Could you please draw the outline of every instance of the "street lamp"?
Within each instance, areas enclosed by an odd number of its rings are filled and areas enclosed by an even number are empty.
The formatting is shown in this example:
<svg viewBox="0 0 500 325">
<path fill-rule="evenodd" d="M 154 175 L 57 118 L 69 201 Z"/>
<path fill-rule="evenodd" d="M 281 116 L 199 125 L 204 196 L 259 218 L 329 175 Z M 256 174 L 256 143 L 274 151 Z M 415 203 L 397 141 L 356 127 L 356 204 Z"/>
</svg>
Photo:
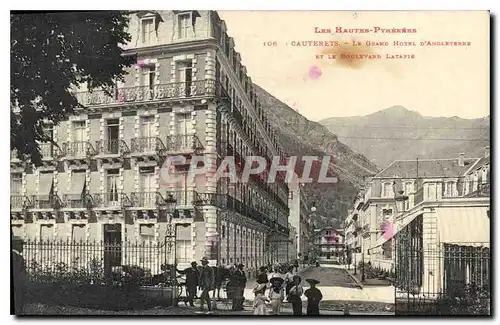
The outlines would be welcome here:
<svg viewBox="0 0 500 325">
<path fill-rule="evenodd" d="M 168 217 L 168 221 L 166 229 L 165 240 L 168 246 L 168 249 L 166 253 L 170 255 L 172 252 L 172 247 L 174 248 L 173 257 L 173 262 L 171 266 L 171 273 L 172 281 L 174 284 L 174 288 L 175 290 L 176 279 L 177 273 L 176 269 L 177 259 L 177 251 L 176 247 L 177 233 L 177 227 L 179 226 L 186 227 L 190 226 L 190 223 L 173 223 L 173 216 L 176 210 L 177 200 L 173 198 L 172 194 L 168 194 L 168 198 L 164 200 L 165 206 L 165 211 Z M 173 290 L 171 295 L 173 304 L 175 306 L 176 298 L 173 293 L 178 291 Z"/>
</svg>

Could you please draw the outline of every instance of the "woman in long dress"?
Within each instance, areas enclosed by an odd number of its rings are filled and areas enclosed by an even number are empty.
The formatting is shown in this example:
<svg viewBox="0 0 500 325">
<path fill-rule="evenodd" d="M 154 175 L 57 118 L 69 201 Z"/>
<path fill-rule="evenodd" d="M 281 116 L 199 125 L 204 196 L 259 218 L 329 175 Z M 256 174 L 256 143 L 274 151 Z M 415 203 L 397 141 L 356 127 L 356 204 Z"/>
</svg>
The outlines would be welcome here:
<svg viewBox="0 0 500 325">
<path fill-rule="evenodd" d="M 267 311 L 266 304 L 270 303 L 264 293 L 266 288 L 266 284 L 257 284 L 253 291 L 255 295 L 253 306 L 254 310 L 254 315 L 266 315 L 266 309 Z"/>
<path fill-rule="evenodd" d="M 274 315 L 279 315 L 282 303 L 284 299 L 284 293 L 283 286 L 284 282 L 283 278 L 279 277 L 274 277 L 270 279 L 270 282 L 271 286 L 269 290 L 269 299 L 271 302 L 271 307 L 273 316 Z"/>
</svg>

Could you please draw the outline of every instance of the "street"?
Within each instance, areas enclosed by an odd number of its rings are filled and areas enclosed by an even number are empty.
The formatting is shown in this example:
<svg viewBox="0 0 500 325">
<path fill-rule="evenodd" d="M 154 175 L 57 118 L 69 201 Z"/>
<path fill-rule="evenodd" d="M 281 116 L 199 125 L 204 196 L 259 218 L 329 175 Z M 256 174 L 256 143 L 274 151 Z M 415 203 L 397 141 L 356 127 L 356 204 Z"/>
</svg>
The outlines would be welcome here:
<svg viewBox="0 0 500 325">
<path fill-rule="evenodd" d="M 320 281 L 318 288 L 323 293 L 323 300 L 320 305 L 321 314 L 328 315 L 343 315 L 346 309 L 353 315 L 394 315 L 394 287 L 367 287 L 360 289 L 355 282 L 341 266 L 335 265 L 324 265 L 320 267 L 306 268 L 300 272 L 302 279 L 314 278 Z M 122 311 L 110 311 L 87 309 L 72 307 L 55 307 L 39 305 L 30 305 L 27 309 L 27 314 L 60 315 L 76 314 L 95 315 L 196 315 L 197 308 L 187 307 L 180 303 L 179 307 L 159 307 L 146 310 Z M 252 307 L 254 295 L 252 291 L 255 281 L 249 281 L 244 293 L 245 297 L 244 311 L 238 312 L 231 311 L 231 303 L 224 299 L 217 303 L 217 311 L 214 311 L 214 315 L 253 315 Z M 284 303 L 282 309 L 282 315 L 292 315 L 291 304 Z M 307 298 L 303 296 L 303 312 L 305 313 Z M 304 289 L 308 288 L 308 284 L 304 282 Z M 199 300 L 195 304 L 199 307 Z M 222 297 L 226 295 L 221 293 Z"/>
</svg>

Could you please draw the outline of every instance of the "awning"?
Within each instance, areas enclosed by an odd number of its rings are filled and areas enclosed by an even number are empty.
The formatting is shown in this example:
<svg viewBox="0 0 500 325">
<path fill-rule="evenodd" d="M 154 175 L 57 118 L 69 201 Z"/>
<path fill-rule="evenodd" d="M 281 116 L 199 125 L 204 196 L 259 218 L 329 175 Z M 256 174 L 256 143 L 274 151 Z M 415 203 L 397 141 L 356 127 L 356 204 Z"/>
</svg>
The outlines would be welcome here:
<svg viewBox="0 0 500 325">
<path fill-rule="evenodd" d="M 442 208 L 437 210 L 439 242 L 443 243 L 467 246 L 477 246 L 490 247 L 490 220 L 487 213 L 488 209 L 488 206 L 480 207 L 464 207 Z"/>
<path fill-rule="evenodd" d="M 376 244 L 369 248 L 369 250 L 377 248 L 381 246 L 385 243 L 393 238 L 397 233 L 403 229 L 415 219 L 418 215 L 422 214 L 422 211 L 416 211 L 416 212 L 408 215 L 403 218 L 397 219 L 393 226 L 393 231 L 392 235 L 384 235 L 379 238 L 376 243 Z"/>
<path fill-rule="evenodd" d="M 68 194 L 68 198 L 71 200 L 80 200 L 82 197 L 83 192 L 85 185 L 86 177 L 86 173 L 84 172 L 76 172 L 72 174 L 71 179 L 71 186 L 70 190 Z"/>
<path fill-rule="evenodd" d="M 53 173 L 49 173 L 47 174 L 40 174 L 39 177 L 38 193 L 37 194 L 38 196 L 45 197 L 48 199 L 51 193 L 54 178 Z"/>
</svg>

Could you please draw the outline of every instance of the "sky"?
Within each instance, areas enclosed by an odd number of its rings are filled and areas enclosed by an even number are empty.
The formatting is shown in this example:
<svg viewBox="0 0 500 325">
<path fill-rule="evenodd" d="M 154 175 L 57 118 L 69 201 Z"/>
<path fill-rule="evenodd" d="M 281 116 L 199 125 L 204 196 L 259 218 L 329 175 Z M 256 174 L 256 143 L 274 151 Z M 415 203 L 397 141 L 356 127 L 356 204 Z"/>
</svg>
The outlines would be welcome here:
<svg viewBox="0 0 500 325">
<path fill-rule="evenodd" d="M 400 105 L 426 116 L 458 116 L 464 118 L 475 118 L 487 116 L 490 110 L 489 93 L 489 45 L 489 13 L 482 11 L 435 11 L 431 12 L 375 11 L 218 11 L 221 19 L 225 20 L 229 36 L 234 38 L 236 50 L 241 54 L 242 60 L 252 81 L 311 120 L 318 120 L 331 117 L 367 115 L 392 106 Z M 416 33 L 335 33 L 336 27 L 349 28 L 403 28 L 416 29 Z M 301 41 L 340 41 L 340 47 L 294 47 L 291 43 Z M 420 46 L 420 41 L 433 41 L 470 42 L 470 46 Z M 382 55 L 381 59 L 365 59 L 343 60 L 337 59 L 343 54 Z M 415 59 L 386 59 L 387 54 L 414 55 Z M 393 41 L 415 42 L 417 46 L 394 47 Z M 366 46 L 366 42 L 389 42 L 389 46 Z M 331 29 L 331 33 L 314 33 L 315 26 L 321 29 Z M 277 42 L 277 46 L 264 46 L 264 42 Z M 352 46 L 352 41 L 361 43 L 361 46 Z M 337 60 L 325 59 L 336 54 Z M 324 59 L 317 59 L 315 55 L 322 55 Z"/>
</svg>

